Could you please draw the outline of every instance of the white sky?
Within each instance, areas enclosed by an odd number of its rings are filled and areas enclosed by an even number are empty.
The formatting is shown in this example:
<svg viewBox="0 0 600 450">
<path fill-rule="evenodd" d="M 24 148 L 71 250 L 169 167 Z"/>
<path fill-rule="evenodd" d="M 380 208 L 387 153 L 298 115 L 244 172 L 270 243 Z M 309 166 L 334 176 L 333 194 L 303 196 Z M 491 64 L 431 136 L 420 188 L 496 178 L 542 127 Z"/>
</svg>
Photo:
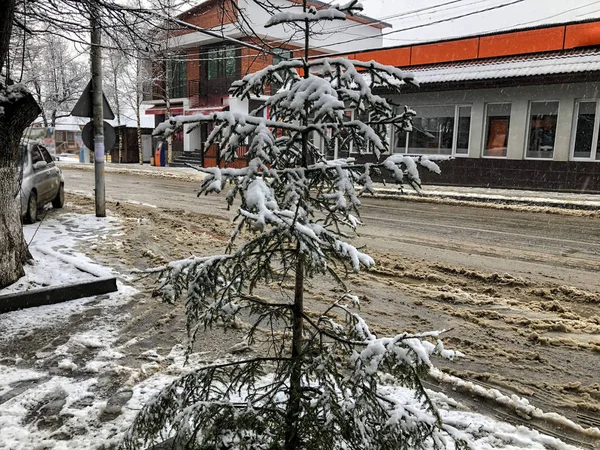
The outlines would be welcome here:
<svg viewBox="0 0 600 450">
<path fill-rule="evenodd" d="M 600 18 L 600 0 L 522 0 L 515 4 L 463 18 L 411 30 L 393 33 L 384 39 L 384 46 L 402 45 L 417 42 L 444 39 L 452 37 L 540 25 L 550 23 L 556 23 L 594 18 Z M 458 0 L 454 3 L 447 4 L 450 0 L 360 0 L 365 9 L 364 14 L 384 21 L 393 25 L 393 29 L 384 29 L 384 34 L 405 28 L 445 19 L 514 2 L 519 0 Z M 406 13 L 431 7 L 436 8 L 411 14 Z"/>
</svg>

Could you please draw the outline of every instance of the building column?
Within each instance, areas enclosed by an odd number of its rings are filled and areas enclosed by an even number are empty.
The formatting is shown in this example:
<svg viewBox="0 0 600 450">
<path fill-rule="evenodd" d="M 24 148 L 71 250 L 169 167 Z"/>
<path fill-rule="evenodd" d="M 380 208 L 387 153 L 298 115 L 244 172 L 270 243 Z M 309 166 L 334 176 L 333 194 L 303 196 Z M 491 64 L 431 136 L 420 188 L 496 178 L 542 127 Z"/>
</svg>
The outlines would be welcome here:
<svg viewBox="0 0 600 450">
<path fill-rule="evenodd" d="M 558 161 L 568 161 L 570 153 L 572 135 L 575 131 L 573 124 L 574 105 L 575 101 L 573 97 L 561 97 L 559 100 L 558 119 L 555 139 L 553 160 Z"/>
<path fill-rule="evenodd" d="M 509 132 L 507 154 L 507 159 L 524 159 L 525 155 L 525 148 L 529 126 L 529 101 L 526 99 L 515 99 L 511 105 L 511 114 L 509 128 Z"/>
<path fill-rule="evenodd" d="M 469 149 L 468 158 L 481 158 L 485 132 L 484 128 L 485 124 L 485 105 L 483 101 L 475 101 L 472 103 L 471 116 L 471 123 L 469 141 Z"/>
</svg>

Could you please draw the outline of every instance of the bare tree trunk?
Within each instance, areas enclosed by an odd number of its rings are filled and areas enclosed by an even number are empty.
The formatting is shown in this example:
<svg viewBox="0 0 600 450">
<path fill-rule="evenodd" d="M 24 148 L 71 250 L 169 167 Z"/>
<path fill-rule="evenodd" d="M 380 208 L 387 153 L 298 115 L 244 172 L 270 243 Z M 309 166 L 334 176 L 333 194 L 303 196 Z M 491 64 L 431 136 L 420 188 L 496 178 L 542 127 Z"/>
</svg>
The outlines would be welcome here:
<svg viewBox="0 0 600 450">
<path fill-rule="evenodd" d="M 118 63 L 112 67 L 111 66 L 113 77 L 113 84 L 115 92 L 114 96 L 117 115 L 117 127 L 119 135 L 118 160 L 119 164 L 123 162 L 123 133 L 121 127 L 121 114 L 119 98 L 118 85 L 118 72 L 120 68 Z"/>
<path fill-rule="evenodd" d="M 137 133 L 138 152 L 139 160 L 139 164 L 143 166 L 143 159 L 142 138 L 141 121 L 140 114 L 140 110 L 139 103 L 136 109 Z"/>
<path fill-rule="evenodd" d="M 170 66 L 170 62 L 168 59 L 165 65 L 165 97 L 166 109 L 167 113 L 166 115 L 166 119 L 170 118 L 171 114 L 170 89 L 171 84 L 170 79 L 171 73 Z M 173 152 L 172 136 L 167 137 L 167 147 L 166 164 L 167 166 L 171 164 L 173 159 L 172 150 Z"/>
<path fill-rule="evenodd" d="M 20 156 L 19 143 L 24 131 L 40 112 L 39 107 L 31 94 L 23 86 L 8 86 L 0 79 L 0 98 L 4 99 L 0 105 L 0 231 L 0 285 L 0 289 L 13 283 L 24 275 L 23 265 L 31 257 L 26 245 L 21 224 L 20 205 L 15 197 L 19 190 L 19 170 Z M 15 0 L 4 1 L 4 6 L 0 11 L 0 73 L 8 52 L 14 14 Z M 7 95 L 9 90 L 12 95 Z"/>
<path fill-rule="evenodd" d="M 19 189 L 20 167 L 20 140 L 25 129 L 36 117 L 40 111 L 38 106 L 33 97 L 24 91 L 18 90 L 24 94 L 15 102 L 0 104 L 4 111 L 0 116 L 0 227 L 1 231 L 0 236 L 0 289 L 13 283 L 24 275 L 23 266 L 27 260 L 31 258 L 24 238 L 21 220 Z M 6 93 L 4 84 L 0 82 L 0 92 Z M 17 86 L 7 88 L 17 91 Z"/>
</svg>

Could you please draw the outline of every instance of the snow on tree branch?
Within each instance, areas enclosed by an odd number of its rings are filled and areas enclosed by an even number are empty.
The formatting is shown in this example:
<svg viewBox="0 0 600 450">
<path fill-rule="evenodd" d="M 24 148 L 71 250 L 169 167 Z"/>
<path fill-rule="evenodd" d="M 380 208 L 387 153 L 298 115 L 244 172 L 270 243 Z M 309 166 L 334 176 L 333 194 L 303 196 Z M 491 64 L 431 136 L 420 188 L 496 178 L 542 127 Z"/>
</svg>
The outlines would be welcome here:
<svg viewBox="0 0 600 450">
<path fill-rule="evenodd" d="M 415 110 L 397 108 L 383 95 L 372 92 L 377 85 L 399 94 L 400 84 L 415 82 L 411 74 L 373 62 L 348 61 L 342 58 L 308 59 L 308 47 L 302 60 L 288 60 L 248 75 L 231 85 L 230 95 L 243 99 L 266 98 L 263 105 L 247 115 L 229 112 L 173 117 L 159 125 L 153 134 L 169 135 L 185 125 L 189 132 L 201 123 L 215 124 L 204 147 L 217 146 L 225 167 L 197 168 L 206 174 L 197 195 L 226 191 L 227 206 L 236 208 L 235 226 L 224 256 L 191 258 L 161 267 L 159 291 L 170 302 L 184 296 L 190 347 L 200 330 L 217 326 L 230 327 L 244 319 L 248 345 L 258 342 L 264 357 L 199 368 L 175 383 L 142 411 L 127 442 L 149 442 L 149 438 L 165 433 L 182 447 L 247 449 L 324 450 L 368 449 L 387 450 L 410 450 L 442 446 L 446 429 L 420 381 L 432 367 L 431 355 L 449 358 L 461 355 L 445 349 L 439 339 L 441 332 L 409 333 L 398 330 L 393 337 L 377 337 L 363 318 L 338 299 L 316 316 L 305 307 L 306 280 L 315 276 L 329 277 L 346 291 L 343 276 L 375 266 L 375 260 L 351 241 L 360 222 L 360 194 L 373 191 L 374 175 L 391 176 L 399 184 L 406 183 L 420 189 L 419 165 L 439 174 L 438 157 L 390 154 L 390 129 L 411 130 Z M 269 24 L 342 19 L 361 7 L 355 0 L 343 6 L 297 14 L 287 12 L 275 14 Z M 331 157 L 330 150 L 343 154 L 372 152 L 374 160 L 365 164 L 354 158 Z M 410 403 L 398 398 L 390 387 L 395 383 L 413 389 Z M 236 160 L 243 145 L 246 168 L 226 167 Z M 269 374 L 264 374 L 262 364 L 269 362 Z M 349 293 L 342 300 L 358 303 Z"/>
<path fill-rule="evenodd" d="M 343 6 L 335 5 L 327 9 L 318 9 L 314 6 L 310 6 L 307 11 L 302 13 L 284 12 L 274 13 L 265 25 L 266 28 L 285 23 L 295 23 L 316 22 L 326 20 L 345 20 L 347 15 L 353 15 L 363 10 L 363 6 L 356 0 L 352 0 L 352 1 Z"/>
</svg>

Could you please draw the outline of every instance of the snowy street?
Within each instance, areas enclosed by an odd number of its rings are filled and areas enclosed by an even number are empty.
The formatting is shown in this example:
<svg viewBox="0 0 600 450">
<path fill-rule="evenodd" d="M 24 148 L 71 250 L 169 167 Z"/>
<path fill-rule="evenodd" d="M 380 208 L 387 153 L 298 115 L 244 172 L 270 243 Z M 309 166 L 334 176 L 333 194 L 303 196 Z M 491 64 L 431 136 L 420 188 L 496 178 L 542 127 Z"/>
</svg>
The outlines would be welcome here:
<svg viewBox="0 0 600 450">
<path fill-rule="evenodd" d="M 376 269 L 348 279 L 348 287 L 361 298 L 362 312 L 378 334 L 387 335 L 404 330 L 412 332 L 446 328 L 445 346 L 465 353 L 464 359 L 436 362 L 445 375 L 437 372 L 426 382 L 450 424 L 478 438 L 479 448 L 575 448 L 593 448 L 600 440 L 598 373 L 600 349 L 600 281 L 595 268 L 599 261 L 600 243 L 597 213 L 571 212 L 560 214 L 378 199 L 364 199 L 362 241 L 377 262 Z M 108 173 L 107 178 L 108 220 L 93 218 L 93 200 L 72 191 L 91 191 L 93 181 L 86 170 L 65 170 L 68 203 L 63 211 L 48 210 L 43 222 L 25 228 L 29 240 L 39 225 L 31 249 L 48 247 L 81 263 L 119 276 L 119 293 L 0 315 L 0 428 L 0 449 L 112 448 L 140 408 L 161 386 L 198 364 L 260 350 L 241 346 L 238 332 L 217 330 L 199 337 L 189 367 L 182 364 L 186 341 L 183 305 L 170 306 L 151 296 L 153 279 L 132 277 L 131 270 L 155 267 L 175 258 L 221 253 L 230 232 L 232 212 L 227 212 L 218 198 L 194 196 L 195 181 Z M 316 278 L 306 289 L 310 310 L 321 310 L 340 290 Z M 470 422 L 477 422 L 481 428 L 469 429 Z M 478 412 L 490 419 L 475 418 Z M 534 431 L 512 425 L 533 427 Z"/>
</svg>

